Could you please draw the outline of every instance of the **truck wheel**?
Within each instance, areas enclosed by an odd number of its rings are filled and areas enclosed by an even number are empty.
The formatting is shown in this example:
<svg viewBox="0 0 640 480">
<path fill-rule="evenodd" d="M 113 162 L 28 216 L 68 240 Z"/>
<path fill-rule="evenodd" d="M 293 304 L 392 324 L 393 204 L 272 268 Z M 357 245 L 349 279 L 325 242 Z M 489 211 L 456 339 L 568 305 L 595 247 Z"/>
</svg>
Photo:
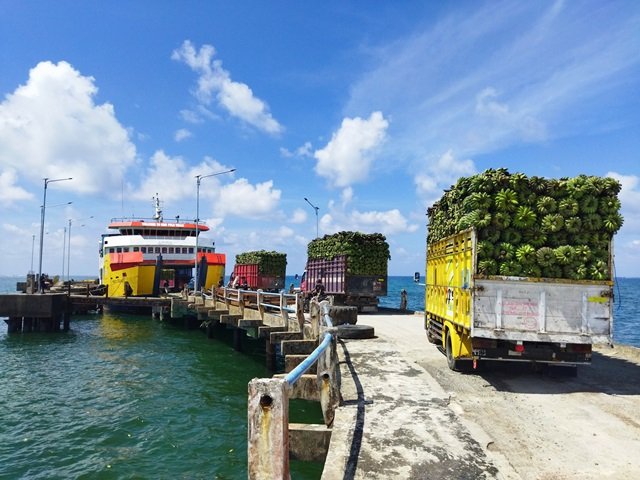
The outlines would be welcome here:
<svg viewBox="0 0 640 480">
<path fill-rule="evenodd" d="M 447 330 L 446 338 L 445 351 L 448 365 L 451 370 L 456 371 L 457 369 L 457 362 L 453 355 L 452 346 L 451 335 Z"/>
</svg>

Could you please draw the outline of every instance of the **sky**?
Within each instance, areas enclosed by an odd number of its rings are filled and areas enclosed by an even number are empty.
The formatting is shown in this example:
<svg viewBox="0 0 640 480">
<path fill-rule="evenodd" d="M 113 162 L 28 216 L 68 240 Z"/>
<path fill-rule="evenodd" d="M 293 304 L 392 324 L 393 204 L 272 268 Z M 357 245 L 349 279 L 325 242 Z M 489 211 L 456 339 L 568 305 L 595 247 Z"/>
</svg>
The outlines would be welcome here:
<svg viewBox="0 0 640 480">
<path fill-rule="evenodd" d="M 43 242 L 43 272 L 56 276 L 70 263 L 70 275 L 98 275 L 98 243 L 112 217 L 153 217 L 153 196 L 159 195 L 166 221 L 195 219 L 197 206 L 219 253 L 226 253 L 228 275 L 239 252 L 264 249 L 287 253 L 287 274 L 302 273 L 311 239 L 343 230 L 384 233 L 390 245 L 389 275 L 408 275 L 425 270 L 426 209 L 460 177 L 496 168 L 553 178 L 586 174 L 618 178 L 624 225 L 614 239 L 616 275 L 640 278 L 640 3 L 636 1 L 458 1 L 454 2 L 384 1 L 263 2 L 257 1 L 48 1 L 0 0 L 0 275 L 23 275 L 38 266 L 44 179 L 74 178 L 48 184 Z M 196 175 L 209 175 L 231 169 L 236 171 L 202 179 L 197 202 Z M 63 247 L 70 226 L 71 256 L 66 259 Z"/>
</svg>

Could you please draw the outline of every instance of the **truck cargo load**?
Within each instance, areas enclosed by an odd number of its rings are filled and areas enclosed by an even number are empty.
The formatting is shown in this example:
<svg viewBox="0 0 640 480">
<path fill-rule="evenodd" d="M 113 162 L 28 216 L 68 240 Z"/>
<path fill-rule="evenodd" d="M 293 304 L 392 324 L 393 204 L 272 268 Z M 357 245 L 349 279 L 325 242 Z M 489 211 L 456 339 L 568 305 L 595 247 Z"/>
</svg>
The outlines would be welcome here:
<svg viewBox="0 0 640 480">
<path fill-rule="evenodd" d="M 321 283 L 325 294 L 333 297 L 334 304 L 339 305 L 357 306 L 360 311 L 377 311 L 378 297 L 387 295 L 387 268 L 389 257 L 389 247 L 384 236 L 380 234 L 365 234 L 357 232 L 340 232 L 333 235 L 326 235 L 309 243 L 307 264 L 301 288 L 307 295 L 312 295 L 316 284 Z"/>
<path fill-rule="evenodd" d="M 246 252 L 236 255 L 236 263 L 232 275 L 232 285 L 242 288 L 277 292 L 285 287 L 286 263 L 286 254 L 273 251 L 262 251 L 256 251 Z"/>
<path fill-rule="evenodd" d="M 425 326 L 429 340 L 444 348 L 450 368 L 456 369 L 481 359 L 510 360 L 574 364 L 591 362 L 591 344 L 611 342 L 612 317 L 612 236 L 621 226 L 619 194 L 620 185 L 615 179 L 581 176 L 571 179 L 552 180 L 509 173 L 502 168 L 460 180 L 429 211 L 429 234 L 427 240 L 427 269 L 425 309 Z"/>
</svg>

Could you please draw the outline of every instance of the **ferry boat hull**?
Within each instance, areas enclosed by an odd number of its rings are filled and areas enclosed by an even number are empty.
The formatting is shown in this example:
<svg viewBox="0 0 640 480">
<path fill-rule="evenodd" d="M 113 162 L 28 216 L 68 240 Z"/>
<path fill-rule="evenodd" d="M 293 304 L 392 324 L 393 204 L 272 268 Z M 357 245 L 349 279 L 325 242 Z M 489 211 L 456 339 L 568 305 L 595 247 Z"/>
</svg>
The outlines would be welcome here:
<svg viewBox="0 0 640 480">
<path fill-rule="evenodd" d="M 103 270 L 103 282 L 108 288 L 108 295 L 114 297 L 137 296 L 157 296 L 164 292 L 165 286 L 172 291 L 181 291 L 191 280 L 193 263 L 179 262 L 163 262 L 161 257 L 154 261 L 144 260 L 141 254 L 135 256 L 135 253 L 110 253 L 105 256 Z M 224 279 L 226 258 L 224 254 L 217 254 L 203 253 L 200 257 L 199 270 L 200 281 L 202 288 L 208 290 L 218 285 L 220 281 Z"/>
</svg>

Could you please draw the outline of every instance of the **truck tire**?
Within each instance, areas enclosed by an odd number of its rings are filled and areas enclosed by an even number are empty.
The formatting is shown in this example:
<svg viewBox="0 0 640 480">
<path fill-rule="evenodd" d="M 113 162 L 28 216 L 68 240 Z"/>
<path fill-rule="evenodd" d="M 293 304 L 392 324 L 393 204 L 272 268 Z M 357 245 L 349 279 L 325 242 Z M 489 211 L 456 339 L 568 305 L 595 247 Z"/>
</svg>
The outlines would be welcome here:
<svg viewBox="0 0 640 480">
<path fill-rule="evenodd" d="M 358 308 L 354 306 L 337 306 L 333 305 L 329 307 L 329 315 L 333 322 L 334 326 L 346 324 L 355 325 L 358 319 Z"/>
<path fill-rule="evenodd" d="M 447 331 L 445 343 L 445 352 L 449 368 L 454 371 L 458 371 L 459 367 L 458 365 L 458 361 L 454 358 L 453 353 L 452 346 L 451 335 L 449 331 Z"/>
<path fill-rule="evenodd" d="M 338 337 L 345 339 L 365 339 L 374 338 L 375 336 L 374 328 L 370 326 L 364 325 L 356 325 L 344 324 L 337 327 L 338 331 Z"/>
</svg>

